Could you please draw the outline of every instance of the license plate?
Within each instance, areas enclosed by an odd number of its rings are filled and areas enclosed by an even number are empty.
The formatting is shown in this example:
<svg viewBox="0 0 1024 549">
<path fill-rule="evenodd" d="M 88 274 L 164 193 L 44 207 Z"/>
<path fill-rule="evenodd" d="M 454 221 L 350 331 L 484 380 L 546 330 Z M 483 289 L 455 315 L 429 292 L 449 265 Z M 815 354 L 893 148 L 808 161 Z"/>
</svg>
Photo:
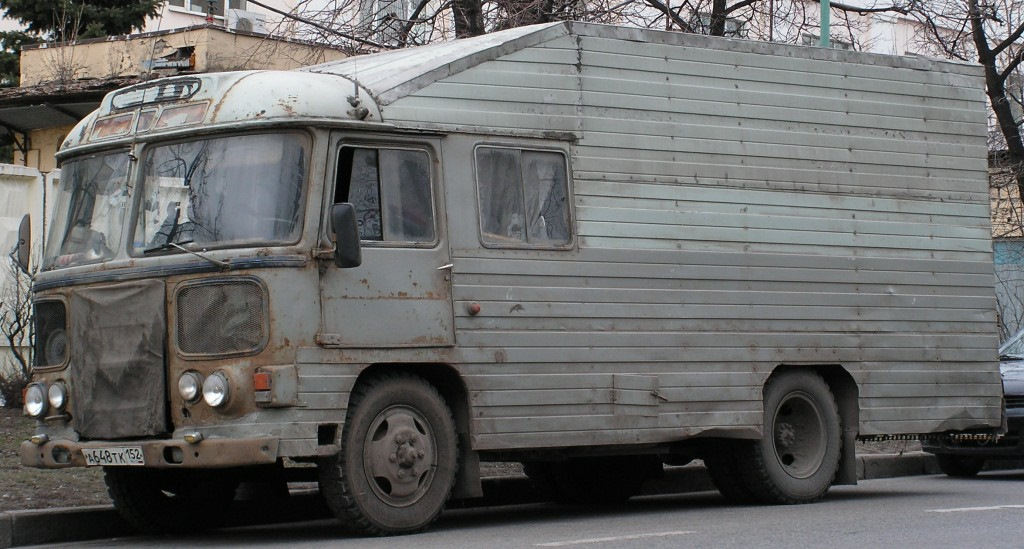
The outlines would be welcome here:
<svg viewBox="0 0 1024 549">
<path fill-rule="evenodd" d="M 83 453 L 86 461 L 86 466 L 141 466 L 145 465 L 142 447 L 107 447 L 105 448 L 95 448 L 83 449 Z"/>
</svg>

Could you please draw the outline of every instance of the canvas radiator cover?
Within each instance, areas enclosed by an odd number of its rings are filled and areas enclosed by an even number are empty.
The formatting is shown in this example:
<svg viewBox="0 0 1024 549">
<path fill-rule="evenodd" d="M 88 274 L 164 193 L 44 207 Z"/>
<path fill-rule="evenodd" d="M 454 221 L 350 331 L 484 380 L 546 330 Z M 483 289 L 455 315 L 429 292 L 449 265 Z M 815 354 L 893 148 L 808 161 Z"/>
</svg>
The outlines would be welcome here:
<svg viewBox="0 0 1024 549">
<path fill-rule="evenodd" d="M 74 425 L 80 436 L 86 439 L 117 439 L 158 435 L 166 432 L 166 400 L 165 361 L 166 317 L 165 284 L 160 280 L 144 280 L 76 290 L 70 299 L 70 368 L 74 386 L 71 405 Z"/>
</svg>

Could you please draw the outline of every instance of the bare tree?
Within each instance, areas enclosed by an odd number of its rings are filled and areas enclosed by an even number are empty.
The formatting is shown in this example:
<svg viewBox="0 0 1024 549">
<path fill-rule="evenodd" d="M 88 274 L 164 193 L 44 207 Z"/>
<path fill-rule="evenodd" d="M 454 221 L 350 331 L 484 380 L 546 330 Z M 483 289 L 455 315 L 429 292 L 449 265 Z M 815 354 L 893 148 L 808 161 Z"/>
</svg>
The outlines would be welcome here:
<svg viewBox="0 0 1024 549">
<path fill-rule="evenodd" d="M 354 52 L 403 47 L 478 35 L 531 24 L 568 20 L 602 23 L 781 42 L 798 43 L 807 35 L 820 35 L 818 1 L 788 0 L 329 0 L 300 0 L 283 26 L 300 37 L 333 44 Z M 830 4 L 836 16 L 832 34 L 860 49 L 867 46 L 859 41 L 870 24 L 867 15 L 879 12 L 905 12 L 910 0 L 867 0 L 864 6 L 853 6 L 837 2 Z"/>
<path fill-rule="evenodd" d="M 2 273 L 4 283 L 0 292 L 0 333 L 10 352 L 0 363 L 0 395 L 7 406 L 13 407 L 22 405 L 22 388 L 29 382 L 33 351 L 32 306 L 30 288 L 32 275 L 22 272 L 13 259 L 6 256 Z"/>
<path fill-rule="evenodd" d="M 1024 60 L 1021 36 L 1024 32 L 1024 1 L 1018 0 L 952 0 L 937 2 L 923 2 L 916 4 L 912 12 L 919 25 L 918 34 L 922 47 L 934 54 L 963 61 L 977 61 L 984 69 L 986 89 L 991 109 L 991 125 L 996 130 L 990 138 L 990 149 L 1004 151 L 998 157 L 1000 170 L 1011 176 L 1016 183 L 1019 196 L 1024 190 L 1024 142 L 1020 132 L 1022 98 L 1020 64 Z"/>
</svg>

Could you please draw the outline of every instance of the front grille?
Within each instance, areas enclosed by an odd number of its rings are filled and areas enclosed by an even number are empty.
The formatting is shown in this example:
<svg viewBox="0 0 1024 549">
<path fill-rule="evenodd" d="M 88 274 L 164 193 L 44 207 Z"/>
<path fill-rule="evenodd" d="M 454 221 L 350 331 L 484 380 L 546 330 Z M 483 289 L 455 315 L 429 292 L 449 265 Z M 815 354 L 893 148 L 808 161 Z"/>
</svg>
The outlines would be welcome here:
<svg viewBox="0 0 1024 549">
<path fill-rule="evenodd" d="M 1006 404 L 1006 409 L 1024 409 L 1024 396 L 1006 396 L 1005 399 Z"/>
<path fill-rule="evenodd" d="M 65 305 L 59 301 L 40 301 L 35 303 L 34 308 L 35 335 L 34 358 L 36 367 L 58 366 L 64 363 L 67 356 L 67 343 L 66 314 Z"/>
<path fill-rule="evenodd" d="M 264 290 L 255 280 L 221 279 L 187 284 L 181 287 L 176 296 L 177 326 L 177 347 L 184 355 L 221 355 L 256 352 L 264 345 L 268 333 Z"/>
</svg>

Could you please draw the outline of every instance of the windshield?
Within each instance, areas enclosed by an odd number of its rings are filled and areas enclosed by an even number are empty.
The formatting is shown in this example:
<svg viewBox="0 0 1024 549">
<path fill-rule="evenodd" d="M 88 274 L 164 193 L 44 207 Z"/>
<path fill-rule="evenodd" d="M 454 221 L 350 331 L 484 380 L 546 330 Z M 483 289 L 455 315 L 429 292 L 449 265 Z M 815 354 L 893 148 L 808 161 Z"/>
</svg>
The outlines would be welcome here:
<svg viewBox="0 0 1024 549">
<path fill-rule="evenodd" d="M 117 152 L 72 159 L 61 165 L 62 181 L 57 193 L 54 220 L 46 247 L 43 268 L 49 269 L 93 263 L 108 260 L 113 257 L 120 246 L 123 225 L 128 202 L 128 179 L 129 157 L 128 152 Z"/>
<path fill-rule="evenodd" d="M 235 136 L 178 143 L 151 148 L 145 156 L 140 207 L 133 244 L 135 254 L 178 250 L 177 246 L 191 245 L 192 249 L 246 245 L 297 242 L 301 229 L 301 207 L 306 171 L 307 138 L 296 134 Z"/>
</svg>

